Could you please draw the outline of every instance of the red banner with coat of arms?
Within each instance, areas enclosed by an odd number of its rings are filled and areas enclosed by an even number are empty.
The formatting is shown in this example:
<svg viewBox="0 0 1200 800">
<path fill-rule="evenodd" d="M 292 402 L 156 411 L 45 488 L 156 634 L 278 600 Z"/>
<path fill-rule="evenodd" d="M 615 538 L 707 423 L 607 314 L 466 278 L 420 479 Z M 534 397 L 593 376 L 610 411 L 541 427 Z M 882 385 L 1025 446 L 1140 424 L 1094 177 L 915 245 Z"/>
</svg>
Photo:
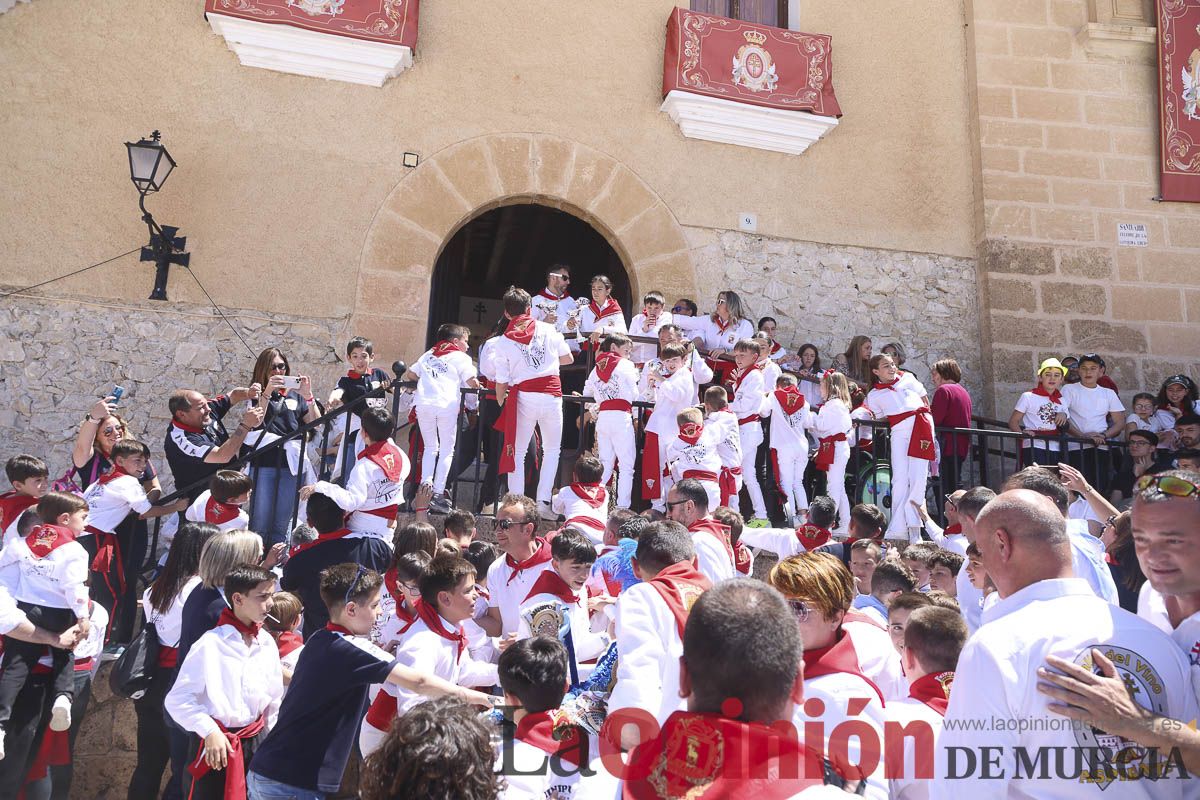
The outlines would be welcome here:
<svg viewBox="0 0 1200 800">
<path fill-rule="evenodd" d="M 841 113 L 832 85 L 831 36 L 811 34 L 700 13 L 676 7 L 669 18 L 665 54 L 663 95 L 676 90 L 778 109 L 807 111 L 821 115 L 840 117 Z"/>
<path fill-rule="evenodd" d="M 1200 0 L 1158 0 L 1161 138 L 1161 197 L 1163 201 L 1200 202 Z"/>
<path fill-rule="evenodd" d="M 205 0 L 205 12 L 218 14 L 263 23 L 284 25 L 319 32 L 376 42 L 406 46 L 415 51 L 419 0 Z"/>
</svg>

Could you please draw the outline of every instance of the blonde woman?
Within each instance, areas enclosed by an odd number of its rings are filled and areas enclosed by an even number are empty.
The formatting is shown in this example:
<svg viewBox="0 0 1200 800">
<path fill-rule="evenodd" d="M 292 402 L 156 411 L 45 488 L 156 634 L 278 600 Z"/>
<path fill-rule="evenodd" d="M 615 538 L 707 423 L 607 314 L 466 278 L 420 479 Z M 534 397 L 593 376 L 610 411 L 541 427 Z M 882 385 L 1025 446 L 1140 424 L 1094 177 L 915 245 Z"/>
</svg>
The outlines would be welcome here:
<svg viewBox="0 0 1200 800">
<path fill-rule="evenodd" d="M 834 533 L 844 534 L 847 530 L 850 514 L 850 505 L 846 490 L 845 476 L 850 454 L 849 440 L 852 432 L 852 425 L 850 413 L 851 399 L 849 385 L 845 375 L 829 369 L 822 374 L 819 385 L 822 403 L 814 424 L 814 431 L 820 442 L 814 462 L 817 469 L 827 473 L 826 493 L 834 501 L 838 511 L 838 521 Z"/>
<path fill-rule="evenodd" d="M 724 383 L 734 366 L 731 355 L 735 342 L 753 337 L 754 327 L 746 315 L 738 293 L 726 289 L 718 294 L 715 308 L 712 314 L 702 317 L 676 317 L 675 322 L 687 336 L 695 340 L 708 352 L 708 362 L 716 374 L 717 382 Z"/>
</svg>

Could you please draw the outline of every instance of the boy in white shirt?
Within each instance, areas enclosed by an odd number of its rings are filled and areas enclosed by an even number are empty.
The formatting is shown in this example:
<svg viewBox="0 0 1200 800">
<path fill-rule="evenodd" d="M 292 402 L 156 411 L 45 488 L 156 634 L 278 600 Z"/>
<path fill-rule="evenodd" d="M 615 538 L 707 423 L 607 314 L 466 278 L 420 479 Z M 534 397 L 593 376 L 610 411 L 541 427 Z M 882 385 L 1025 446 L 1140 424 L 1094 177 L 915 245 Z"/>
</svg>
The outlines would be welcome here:
<svg viewBox="0 0 1200 800">
<path fill-rule="evenodd" d="M 497 402 L 503 407 L 496 428 L 505 434 L 500 460 L 500 473 L 508 475 L 509 490 L 516 494 L 525 494 L 525 461 L 535 427 L 541 431 L 543 458 L 536 497 L 539 515 L 548 519 L 556 518 L 549 506 L 559 464 L 563 423 L 560 366 L 574 362 L 571 351 L 562 335 L 548 324 L 536 321 L 529 314 L 530 296 L 523 290 L 511 286 L 503 298 L 508 327 L 494 346 Z"/>
<path fill-rule="evenodd" d="M 245 530 L 249 528 L 249 516 L 242 508 L 248 502 L 253 488 L 253 482 L 249 475 L 239 471 L 229 470 L 219 470 L 210 481 L 209 489 L 203 492 L 188 508 L 185 514 L 185 520 L 213 524 L 221 531 L 236 530 Z"/>
<path fill-rule="evenodd" d="M 364 446 L 358 456 L 345 488 L 324 480 L 300 489 L 300 499 L 305 502 L 315 492 L 326 495 L 347 513 L 346 527 L 351 531 L 350 538 L 375 538 L 390 545 L 401 496 L 401 487 L 409 469 L 408 457 L 390 438 L 395 426 L 390 411 L 380 408 L 370 408 L 362 412 L 360 438 Z"/>
<path fill-rule="evenodd" d="M 584 454 L 576 463 L 573 475 L 575 481 L 559 490 L 554 497 L 551 505 L 553 512 L 566 517 L 564 527 L 571 526 L 583 532 L 596 547 L 602 544 L 608 517 L 608 494 L 601 481 L 603 467 L 598 459 L 590 454 Z"/>
<path fill-rule="evenodd" d="M 1100 355 L 1091 353 L 1080 356 L 1078 365 L 1080 382 L 1063 386 L 1061 392 L 1068 408 L 1069 419 L 1068 429 L 1071 436 L 1092 439 L 1093 445 L 1068 442 L 1068 454 L 1070 463 L 1084 473 L 1085 477 L 1099 489 L 1102 495 L 1107 496 L 1113 467 L 1105 441 L 1119 437 L 1125 426 L 1125 409 L 1115 391 L 1098 384 L 1105 364 Z"/>
<path fill-rule="evenodd" d="M 128 545 L 118 537 L 117 529 L 130 513 L 137 513 L 142 520 L 186 511 L 190 501 L 184 497 L 169 505 L 152 506 L 139 479 L 145 470 L 149 454 L 148 446 L 136 440 L 126 439 L 115 443 L 109 455 L 114 467 L 98 478 L 84 493 L 83 497 L 89 508 L 86 526 L 78 540 L 91 558 L 91 594 L 109 611 L 111 633 L 112 621 L 119 619 L 126 599 L 128 582 L 136 580 L 136 575 L 126 575 L 124 547 Z"/>
<path fill-rule="evenodd" d="M 757 478 L 756 467 L 758 449 L 764 440 L 760 417 L 766 390 L 762 371 L 757 364 L 761 351 L 758 341 L 751 339 L 741 339 L 734 346 L 733 352 L 736 368 L 731 376 L 732 386 L 729 410 L 737 416 L 742 453 L 742 480 L 751 501 L 754 516 L 746 525 L 750 528 L 769 526 L 764 498 Z"/>
<path fill-rule="evenodd" d="M 740 438 L 736 416 L 728 410 L 727 392 L 723 386 L 712 386 L 705 390 L 704 398 L 705 420 L 705 428 L 716 442 L 716 449 L 721 465 L 718 482 L 720 486 L 719 505 L 734 508 L 737 504 L 737 497 L 741 489 L 742 461 Z"/>
<path fill-rule="evenodd" d="M 775 382 L 775 388 L 768 397 L 765 411 L 772 421 L 770 442 L 771 464 L 785 504 L 785 513 L 796 527 L 803 524 L 809 501 L 802 481 L 808 461 L 809 445 L 807 431 L 814 423 L 807 398 L 800 394 L 796 377 L 789 373 L 780 375 Z"/>
<path fill-rule="evenodd" d="M 707 492 L 709 508 L 716 509 L 721 503 L 721 490 L 719 481 L 721 469 L 721 460 L 717 452 L 719 430 L 708 432 L 703 424 L 703 414 L 698 408 L 687 408 L 677 414 L 678 436 L 668 444 L 666 459 L 673 483 L 690 478 L 699 481 Z"/>
<path fill-rule="evenodd" d="M 10 458 L 5 466 L 6 476 L 13 487 L 13 491 L 0 494 L 0 530 L 3 534 L 3 542 L 6 546 L 11 540 L 17 537 L 17 522 L 26 510 L 36 506 L 41 496 L 46 493 L 48 486 L 48 467 L 42 460 L 33 456 L 22 454 Z"/>
<path fill-rule="evenodd" d="M 191 764 L 183 781 L 190 800 L 221 800 L 232 790 L 234 798 L 245 792 L 246 771 L 263 732 L 274 724 L 284 688 L 278 647 L 262 625 L 272 608 L 276 577 L 271 571 L 251 564 L 235 565 L 223 584 L 229 607 L 223 610 L 214 628 L 202 635 L 189 651 L 163 704 L 173 721 L 188 733 Z"/>
<path fill-rule="evenodd" d="M 638 374 L 628 357 L 634 345 L 625 334 L 615 333 L 604 337 L 594 366 L 585 383 L 584 394 L 597 402 L 588 406 L 589 417 L 595 421 L 595 435 L 603 470 L 600 483 L 606 487 L 618 464 L 620 468 L 617 484 L 617 507 L 630 508 L 635 467 L 636 439 L 631 406 L 638 396 Z"/>
<path fill-rule="evenodd" d="M 437 331 L 437 344 L 419 358 L 408 371 L 417 378 L 414 407 L 424 447 L 420 474 L 424 481 L 432 485 L 434 495 L 429 507 L 433 512 L 444 514 L 451 510 L 446 490 L 446 484 L 454 457 L 462 388 L 478 388 L 476 368 L 467 352 L 468 330 L 458 324 L 442 324 Z M 468 394 L 467 407 L 473 407 L 478 401 L 477 395 Z"/>
<path fill-rule="evenodd" d="M 644 296 L 642 312 L 633 317 L 629 327 L 629 333 L 635 336 L 658 337 L 661 327 L 673 324 L 672 313 L 664 311 L 665 303 L 663 295 L 657 291 L 651 291 Z M 630 357 L 639 369 L 656 355 L 656 346 L 648 343 L 639 343 L 634 345 Z"/>
<path fill-rule="evenodd" d="M 671 481 L 665 469 L 668 443 L 678 434 L 677 416 L 680 411 L 693 405 L 696 391 L 691 370 L 684 365 L 686 350 L 683 345 L 673 343 L 661 348 L 661 372 L 649 374 L 646 391 L 651 395 L 642 397 L 656 403 L 646 427 L 646 433 L 642 457 L 642 498 L 651 501 L 654 509 L 665 510 L 665 498 Z"/>
<path fill-rule="evenodd" d="M 38 501 L 37 512 L 41 522 L 25 538 L 17 538 L 0 551 L 0 585 L 7 589 L 31 623 L 54 633 L 62 633 L 79 623 L 81 635 L 87 636 L 89 623 L 87 579 L 88 554 L 75 539 L 84 529 L 88 515 L 88 505 L 73 493 L 48 492 Z M 4 641 L 3 670 L 0 676 L 0 759 L 7 748 L 15 757 L 26 757 L 32 741 L 6 742 L 4 738 L 16 704 L 44 650 L 43 646 L 5 636 Z M 70 650 L 51 647 L 54 691 L 50 722 L 53 731 L 68 730 L 71 724 L 71 707 L 74 697 L 74 657 Z"/>
</svg>

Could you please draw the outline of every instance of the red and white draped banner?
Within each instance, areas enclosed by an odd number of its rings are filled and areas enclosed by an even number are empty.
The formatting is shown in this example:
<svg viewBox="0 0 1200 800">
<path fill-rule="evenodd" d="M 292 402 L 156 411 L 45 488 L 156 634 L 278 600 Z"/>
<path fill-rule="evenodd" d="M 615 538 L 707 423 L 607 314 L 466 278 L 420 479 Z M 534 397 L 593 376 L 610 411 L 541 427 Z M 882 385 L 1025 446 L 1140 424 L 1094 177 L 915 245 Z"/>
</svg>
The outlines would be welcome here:
<svg viewBox="0 0 1200 800">
<path fill-rule="evenodd" d="M 1163 201 L 1200 202 L 1200 0 L 1158 0 L 1161 138 L 1161 197 Z"/>
<path fill-rule="evenodd" d="M 213 13 L 262 23 L 275 24 L 387 44 L 402 45 L 414 50 L 416 44 L 419 0 L 205 0 L 205 13 Z"/>
<path fill-rule="evenodd" d="M 665 55 L 663 97 L 676 90 L 778 109 L 806 111 L 833 117 L 842 116 L 832 85 L 831 36 L 805 33 L 676 8 L 669 18 Z"/>
</svg>

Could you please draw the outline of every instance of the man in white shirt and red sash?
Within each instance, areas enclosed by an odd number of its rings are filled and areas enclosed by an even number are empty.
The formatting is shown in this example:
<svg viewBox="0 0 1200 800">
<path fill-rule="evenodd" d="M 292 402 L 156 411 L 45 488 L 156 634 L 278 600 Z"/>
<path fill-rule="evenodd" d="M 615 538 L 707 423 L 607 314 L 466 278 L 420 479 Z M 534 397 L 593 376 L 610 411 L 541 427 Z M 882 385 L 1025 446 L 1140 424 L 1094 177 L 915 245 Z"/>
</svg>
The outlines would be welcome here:
<svg viewBox="0 0 1200 800">
<path fill-rule="evenodd" d="M 547 271 L 547 286 L 532 299 L 531 315 L 536 321 L 548 323 L 561 333 L 566 333 L 568 317 L 577 309 L 577 301 L 569 294 L 570 280 L 570 266 L 563 264 L 555 264 Z"/>
<path fill-rule="evenodd" d="M 552 555 L 549 543 L 537 535 L 537 511 L 532 499 L 522 495 L 506 494 L 498 503 L 495 521 L 497 545 L 504 555 L 493 562 L 487 573 L 488 609 L 486 614 L 475 620 L 491 636 L 515 640 L 519 629 L 520 608 L 542 572 L 552 568 Z"/>
<path fill-rule="evenodd" d="M 530 296 L 523 290 L 511 286 L 503 298 L 508 327 L 494 347 L 497 401 L 503 409 L 496 427 L 504 436 L 499 472 L 509 476 L 509 490 L 517 495 L 525 492 L 525 460 L 535 427 L 540 428 L 543 458 L 537 493 L 540 515 L 547 519 L 558 518 L 550 509 L 551 496 L 558 470 L 562 433 L 562 389 L 559 372 L 560 366 L 574 362 L 570 349 L 560 333 L 547 323 L 538 322 L 529 314 Z"/>
<path fill-rule="evenodd" d="M 667 514 L 669 518 L 684 525 L 692 534 L 698 569 L 714 584 L 735 577 L 734 555 L 728 529 L 709 514 L 707 489 L 700 481 L 689 478 L 672 485 L 667 496 Z"/>
<path fill-rule="evenodd" d="M 1161 800 L 1194 796 L 1193 781 L 1167 753 L 1138 748 L 1124 738 L 1092 726 L 1057 725 L 1046 697 L 1035 690 L 1048 658 L 1055 657 L 1090 674 L 1097 665 L 1095 652 L 1116 663 L 1123 679 L 1143 708 L 1180 720 L 1194 720 L 1200 713 L 1190 682 L 1189 664 L 1176 645 L 1153 625 L 1097 597 L 1085 582 L 1073 576 L 1071 546 L 1062 514 L 1049 498 L 1024 489 L 1004 492 L 985 506 L 975 521 L 975 544 L 1002 599 L 984 612 L 984 623 L 963 649 L 938 749 L 936 779 L 930 786 L 932 799 L 1100 797 L 1107 786 L 1119 782 L 1118 797 Z M 1043 759 L 1054 761 L 1056 752 L 1068 775 L 1058 778 Z"/>
</svg>

